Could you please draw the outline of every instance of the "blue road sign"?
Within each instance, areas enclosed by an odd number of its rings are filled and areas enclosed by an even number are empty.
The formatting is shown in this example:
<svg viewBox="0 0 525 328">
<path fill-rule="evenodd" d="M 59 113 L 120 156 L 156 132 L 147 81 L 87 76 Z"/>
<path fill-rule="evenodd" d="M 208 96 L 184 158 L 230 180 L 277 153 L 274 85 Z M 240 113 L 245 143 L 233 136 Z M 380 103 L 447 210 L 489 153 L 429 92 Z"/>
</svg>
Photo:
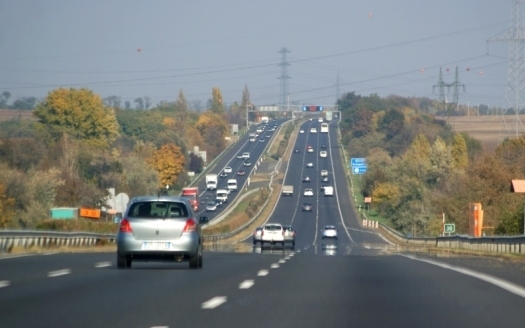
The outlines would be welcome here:
<svg viewBox="0 0 525 328">
<path fill-rule="evenodd" d="M 361 166 L 363 167 L 353 167 L 352 170 L 353 174 L 363 174 L 367 172 L 367 167 L 365 166 Z"/>
<path fill-rule="evenodd" d="M 366 158 L 351 158 L 351 166 L 354 167 L 360 167 L 367 166 Z"/>
</svg>

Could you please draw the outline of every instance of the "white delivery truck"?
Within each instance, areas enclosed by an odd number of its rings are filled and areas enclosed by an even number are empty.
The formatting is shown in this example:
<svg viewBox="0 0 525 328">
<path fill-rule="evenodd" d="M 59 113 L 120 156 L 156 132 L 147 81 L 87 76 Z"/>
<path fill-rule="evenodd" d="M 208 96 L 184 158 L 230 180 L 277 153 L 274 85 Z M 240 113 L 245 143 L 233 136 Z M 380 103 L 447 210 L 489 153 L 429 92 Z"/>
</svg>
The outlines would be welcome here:
<svg viewBox="0 0 525 328">
<path fill-rule="evenodd" d="M 206 175 L 206 189 L 209 190 L 216 190 L 217 188 L 218 178 L 217 174 L 210 174 Z"/>
<path fill-rule="evenodd" d="M 282 190 L 282 196 L 293 196 L 293 185 L 283 185 Z"/>
<path fill-rule="evenodd" d="M 327 196 L 333 196 L 334 194 L 334 190 L 333 186 L 324 186 L 324 195 Z"/>
<path fill-rule="evenodd" d="M 261 117 L 261 122 L 264 123 L 268 123 L 269 121 L 269 117 L 265 116 Z"/>
<path fill-rule="evenodd" d="M 231 191 L 237 191 L 238 187 L 237 186 L 237 180 L 235 179 L 229 179 L 227 182 L 227 188 Z"/>
<path fill-rule="evenodd" d="M 224 189 L 218 189 L 216 192 L 216 199 L 222 202 L 222 203 L 226 203 L 228 199 L 228 190 Z"/>
</svg>

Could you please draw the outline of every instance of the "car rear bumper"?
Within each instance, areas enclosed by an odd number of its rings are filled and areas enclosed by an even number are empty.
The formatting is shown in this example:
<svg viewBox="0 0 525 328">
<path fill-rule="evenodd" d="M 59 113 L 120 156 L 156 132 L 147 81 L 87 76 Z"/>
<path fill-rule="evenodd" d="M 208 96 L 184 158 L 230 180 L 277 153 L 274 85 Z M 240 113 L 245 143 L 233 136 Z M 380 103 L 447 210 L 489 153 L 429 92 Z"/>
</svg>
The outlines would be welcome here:
<svg viewBox="0 0 525 328">
<path fill-rule="evenodd" d="M 186 260 L 197 255 L 198 254 L 201 241 L 198 233 L 184 233 L 179 239 L 151 240 L 138 240 L 134 238 L 132 234 L 128 233 L 117 234 L 117 254 L 122 257 L 127 256 L 132 256 L 133 259 L 144 260 L 161 261 Z M 144 249 L 145 242 L 164 242 L 170 245 L 169 249 Z"/>
</svg>

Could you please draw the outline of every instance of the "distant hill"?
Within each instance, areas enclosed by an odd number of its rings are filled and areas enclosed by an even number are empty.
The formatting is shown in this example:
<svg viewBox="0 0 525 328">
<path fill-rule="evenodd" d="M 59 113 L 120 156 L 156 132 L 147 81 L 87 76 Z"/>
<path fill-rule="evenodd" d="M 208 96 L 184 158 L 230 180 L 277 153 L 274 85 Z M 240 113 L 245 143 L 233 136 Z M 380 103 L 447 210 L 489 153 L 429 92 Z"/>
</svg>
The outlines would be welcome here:
<svg viewBox="0 0 525 328">
<path fill-rule="evenodd" d="M 20 110 L 4 109 L 0 109 L 0 122 L 5 121 L 16 118 L 21 118 L 33 120 L 37 120 L 33 115 L 33 111 L 29 110 Z"/>
</svg>

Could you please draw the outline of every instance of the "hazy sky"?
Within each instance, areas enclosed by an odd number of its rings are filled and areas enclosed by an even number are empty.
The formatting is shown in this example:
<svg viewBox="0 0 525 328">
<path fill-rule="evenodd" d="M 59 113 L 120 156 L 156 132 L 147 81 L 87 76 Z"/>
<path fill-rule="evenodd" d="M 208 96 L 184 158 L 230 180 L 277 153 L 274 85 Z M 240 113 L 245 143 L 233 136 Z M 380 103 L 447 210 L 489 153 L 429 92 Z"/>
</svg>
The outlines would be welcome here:
<svg viewBox="0 0 525 328">
<path fill-rule="evenodd" d="M 219 87 L 227 104 L 241 100 L 243 87 L 247 85 L 254 105 L 278 104 L 280 91 L 281 59 L 280 48 L 288 48 L 289 99 L 304 104 L 333 105 L 336 99 L 336 79 L 339 71 L 341 93 L 352 91 L 363 94 L 439 97 L 432 93 L 432 86 L 438 82 L 439 68 L 443 68 L 444 82 L 454 82 L 455 67 L 459 66 L 459 80 L 466 85 L 466 93 L 460 95 L 460 103 L 503 105 L 507 71 L 508 42 L 486 43 L 487 39 L 510 28 L 512 0 L 263 0 L 180 0 L 162 1 L 102 0 L 77 1 L 73 0 L 0 0 L 0 92 L 9 91 L 12 95 L 11 101 L 19 97 L 45 97 L 49 91 L 59 87 L 87 87 L 103 97 L 115 95 L 132 102 L 137 97 L 148 96 L 156 101 L 174 101 L 181 89 L 189 101 L 200 100 L 204 103 L 210 98 L 212 87 Z"/>
</svg>

